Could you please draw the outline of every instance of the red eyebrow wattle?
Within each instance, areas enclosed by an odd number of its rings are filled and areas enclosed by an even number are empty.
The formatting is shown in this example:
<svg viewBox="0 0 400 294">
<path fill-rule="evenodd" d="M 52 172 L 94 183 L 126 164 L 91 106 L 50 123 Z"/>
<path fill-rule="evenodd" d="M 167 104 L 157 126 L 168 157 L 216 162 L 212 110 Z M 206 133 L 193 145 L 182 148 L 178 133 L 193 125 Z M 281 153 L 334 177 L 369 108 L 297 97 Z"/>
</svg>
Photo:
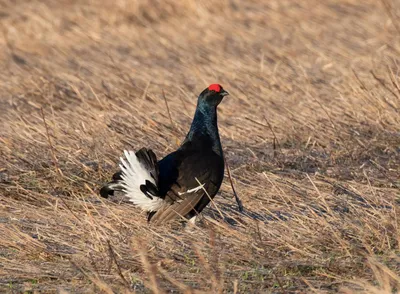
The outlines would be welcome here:
<svg viewBox="0 0 400 294">
<path fill-rule="evenodd" d="M 219 92 L 221 91 L 221 86 L 218 84 L 211 84 L 208 88 L 211 92 L 212 90 L 218 93 Z"/>
</svg>

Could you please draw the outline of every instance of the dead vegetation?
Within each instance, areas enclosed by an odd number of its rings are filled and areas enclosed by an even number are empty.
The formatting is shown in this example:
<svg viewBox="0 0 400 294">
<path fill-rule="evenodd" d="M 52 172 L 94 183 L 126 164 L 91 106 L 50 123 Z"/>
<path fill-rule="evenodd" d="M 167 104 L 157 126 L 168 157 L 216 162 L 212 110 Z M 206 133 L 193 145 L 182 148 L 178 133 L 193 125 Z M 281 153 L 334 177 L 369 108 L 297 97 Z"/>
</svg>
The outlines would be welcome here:
<svg viewBox="0 0 400 294">
<path fill-rule="evenodd" d="M 0 108 L 0 288 L 2 292 L 119 293 L 162 293 L 174 291 L 190 293 L 327 293 L 398 293 L 400 280 L 399 235 L 400 141 L 400 30 L 400 3 L 394 0 L 370 1 L 190 1 L 20 1 L 2 0 L 0 4 Z M 246 207 L 243 215 L 237 211 L 229 179 L 225 179 L 221 192 L 193 232 L 185 232 L 178 223 L 162 227 L 148 226 L 142 213 L 125 202 L 105 201 L 97 196 L 98 187 L 114 173 L 121 150 L 151 147 L 160 158 L 177 147 L 190 125 L 198 93 L 209 83 L 220 82 L 231 94 L 220 107 L 219 122 L 223 145 L 236 189 Z"/>
</svg>

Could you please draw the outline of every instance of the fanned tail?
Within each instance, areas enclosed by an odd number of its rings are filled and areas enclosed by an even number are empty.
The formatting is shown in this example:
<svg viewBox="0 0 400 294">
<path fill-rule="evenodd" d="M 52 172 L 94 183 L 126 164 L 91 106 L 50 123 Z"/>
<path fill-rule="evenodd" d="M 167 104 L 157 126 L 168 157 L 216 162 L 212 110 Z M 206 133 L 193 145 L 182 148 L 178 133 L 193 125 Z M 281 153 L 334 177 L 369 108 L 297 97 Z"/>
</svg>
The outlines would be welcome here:
<svg viewBox="0 0 400 294">
<path fill-rule="evenodd" d="M 153 151 L 145 148 L 143 148 L 135 153 L 132 151 L 124 151 L 125 158 L 120 158 L 120 167 L 121 171 L 113 175 L 113 181 L 105 185 L 100 191 L 101 196 L 106 197 L 104 196 L 112 195 L 113 191 L 124 191 L 131 202 L 139 207 L 143 210 L 149 212 L 156 211 L 162 207 L 165 203 L 163 199 L 159 197 L 158 188 L 158 175 L 159 173 L 157 160 Z"/>
</svg>

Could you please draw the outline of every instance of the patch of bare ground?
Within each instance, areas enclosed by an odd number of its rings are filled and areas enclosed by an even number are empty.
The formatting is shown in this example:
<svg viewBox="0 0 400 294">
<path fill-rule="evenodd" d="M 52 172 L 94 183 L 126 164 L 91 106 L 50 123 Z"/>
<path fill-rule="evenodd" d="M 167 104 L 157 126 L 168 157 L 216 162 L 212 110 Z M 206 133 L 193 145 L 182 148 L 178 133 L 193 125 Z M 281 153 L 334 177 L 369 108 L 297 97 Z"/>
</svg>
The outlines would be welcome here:
<svg viewBox="0 0 400 294">
<path fill-rule="evenodd" d="M 399 238 L 400 159 L 400 91 L 399 64 L 400 40 L 399 3 L 391 0 L 373 1 L 173 1 L 4 1 L 0 2 L 1 35 L 0 40 L 0 287 L 2 292 L 139 293 L 183 292 L 188 293 L 398 293 L 400 280 Z M 122 199 L 104 200 L 98 196 L 98 188 L 114 173 L 122 149 L 152 148 L 160 158 L 175 149 L 187 131 L 192 118 L 198 93 L 209 84 L 219 81 L 231 94 L 219 108 L 220 134 L 235 186 L 245 208 L 244 214 L 238 212 L 227 177 L 220 192 L 192 232 L 185 231 L 179 222 L 160 227 L 148 226 L 145 215 Z M 161 94 L 164 89 L 172 122 Z"/>
</svg>

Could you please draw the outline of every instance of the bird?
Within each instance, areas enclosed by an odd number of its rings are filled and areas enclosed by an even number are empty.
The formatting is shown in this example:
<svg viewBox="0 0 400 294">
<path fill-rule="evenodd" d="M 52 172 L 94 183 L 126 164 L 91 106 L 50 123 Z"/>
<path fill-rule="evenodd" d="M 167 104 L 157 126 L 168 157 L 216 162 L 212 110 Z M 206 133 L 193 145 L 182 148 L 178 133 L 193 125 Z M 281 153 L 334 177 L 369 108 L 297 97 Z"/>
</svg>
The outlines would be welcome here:
<svg viewBox="0 0 400 294">
<path fill-rule="evenodd" d="M 151 149 L 144 147 L 136 152 L 124 150 L 124 157 L 120 158 L 119 171 L 112 176 L 112 180 L 104 185 L 100 190 L 101 197 L 107 198 L 113 195 L 115 191 L 121 191 L 135 205 L 147 213 L 147 222 L 156 225 L 160 225 L 176 219 L 184 219 L 194 224 L 199 213 L 205 208 L 218 192 L 223 181 L 225 163 L 218 129 L 217 116 L 217 108 L 225 96 L 230 94 L 219 84 L 212 84 L 200 93 L 197 100 L 197 105 L 190 129 L 178 149 L 158 161 L 156 155 Z"/>
</svg>

